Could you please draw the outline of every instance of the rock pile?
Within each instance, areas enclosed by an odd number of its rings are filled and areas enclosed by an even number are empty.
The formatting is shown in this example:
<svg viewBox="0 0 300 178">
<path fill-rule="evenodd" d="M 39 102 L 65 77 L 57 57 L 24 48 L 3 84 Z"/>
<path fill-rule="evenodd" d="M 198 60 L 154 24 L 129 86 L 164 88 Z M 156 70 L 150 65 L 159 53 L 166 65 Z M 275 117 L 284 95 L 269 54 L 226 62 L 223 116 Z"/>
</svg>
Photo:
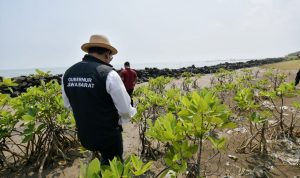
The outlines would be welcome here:
<svg viewBox="0 0 300 178">
<path fill-rule="evenodd" d="M 6 86 L 0 86 L 0 93 L 6 94 L 10 94 L 12 97 L 16 97 L 17 96 L 23 92 L 26 92 L 26 89 L 33 86 L 39 86 L 41 81 L 43 81 L 46 83 L 54 79 L 56 79 L 61 85 L 61 80 L 62 74 L 58 75 L 50 75 L 46 77 L 36 75 L 22 76 L 12 78 L 13 81 L 19 85 L 10 87 L 11 89 L 11 90 Z M 2 79 L 3 79 L 1 76 L 0 80 L 2 83 Z M 11 91 L 12 89 L 12 93 Z"/>
<path fill-rule="evenodd" d="M 139 83 L 148 82 L 149 78 L 153 78 L 161 76 L 168 76 L 177 78 L 181 76 L 181 74 L 185 72 L 189 72 L 195 74 L 205 74 L 214 73 L 220 69 L 223 68 L 223 69 L 232 70 L 257 66 L 279 62 L 286 60 L 286 58 L 266 58 L 268 59 L 256 60 L 252 60 L 245 62 L 227 63 L 229 62 L 222 63 L 217 65 L 200 67 L 195 67 L 194 65 L 177 69 L 172 69 L 164 68 L 166 69 L 151 68 L 147 68 L 139 70 L 136 70 L 138 77 Z M 22 76 L 11 78 L 19 85 L 11 88 L 13 92 L 12 93 L 8 87 L 4 86 L 0 86 L 0 93 L 10 94 L 13 98 L 21 93 L 26 91 L 26 89 L 32 86 L 36 86 L 40 85 L 40 81 L 48 82 L 54 79 L 61 83 L 62 74 L 57 75 L 49 75 L 48 77 L 44 77 L 36 75 Z M 0 83 L 3 79 L 0 75 Z"/>
<path fill-rule="evenodd" d="M 259 66 L 266 64 L 269 64 L 279 62 L 286 60 L 285 58 L 266 58 L 268 59 L 258 60 L 252 60 L 245 62 L 227 63 L 229 62 L 222 63 L 217 65 L 200 67 L 196 67 L 193 65 L 188 67 L 184 67 L 179 69 L 172 69 L 164 68 L 166 69 L 151 68 L 147 68 L 140 70 L 136 70 L 139 80 L 140 83 L 145 82 L 147 82 L 150 77 L 154 78 L 160 76 L 167 76 L 176 77 L 174 78 L 180 77 L 182 73 L 187 72 L 188 72 L 196 74 L 205 74 L 214 73 L 217 71 L 222 68 L 228 70 L 235 70 L 239 69 L 244 68 Z"/>
</svg>

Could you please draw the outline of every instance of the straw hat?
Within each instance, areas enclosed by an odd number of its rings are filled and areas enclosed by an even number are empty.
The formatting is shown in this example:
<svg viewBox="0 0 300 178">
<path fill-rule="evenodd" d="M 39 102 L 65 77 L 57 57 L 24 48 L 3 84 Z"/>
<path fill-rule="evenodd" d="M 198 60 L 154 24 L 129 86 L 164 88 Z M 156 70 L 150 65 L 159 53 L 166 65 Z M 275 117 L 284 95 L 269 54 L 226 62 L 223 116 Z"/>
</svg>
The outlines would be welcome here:
<svg viewBox="0 0 300 178">
<path fill-rule="evenodd" d="M 112 46 L 111 45 L 109 41 L 105 36 L 101 35 L 92 35 L 89 42 L 82 45 L 81 48 L 84 52 L 88 52 L 88 49 L 92 47 L 100 47 L 105 48 L 110 50 L 113 56 L 114 55 L 118 53 L 117 49 Z"/>
</svg>

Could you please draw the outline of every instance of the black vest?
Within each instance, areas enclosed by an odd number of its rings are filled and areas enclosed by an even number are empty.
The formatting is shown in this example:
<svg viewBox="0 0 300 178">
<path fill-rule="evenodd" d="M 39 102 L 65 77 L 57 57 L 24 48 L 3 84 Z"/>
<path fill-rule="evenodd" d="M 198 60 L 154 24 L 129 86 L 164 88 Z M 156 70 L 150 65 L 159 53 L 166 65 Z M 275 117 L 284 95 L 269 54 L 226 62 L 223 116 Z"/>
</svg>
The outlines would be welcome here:
<svg viewBox="0 0 300 178">
<path fill-rule="evenodd" d="M 63 77 L 63 81 L 65 92 L 71 105 L 76 122 L 76 124 L 78 131 L 78 136 L 83 146 L 90 150 L 98 150 L 110 141 L 118 131 L 118 123 L 119 115 L 111 97 L 106 90 L 106 80 L 109 72 L 113 70 L 111 65 L 103 62 L 90 55 L 85 55 L 82 61 L 77 63 L 69 68 L 65 73 Z"/>
</svg>

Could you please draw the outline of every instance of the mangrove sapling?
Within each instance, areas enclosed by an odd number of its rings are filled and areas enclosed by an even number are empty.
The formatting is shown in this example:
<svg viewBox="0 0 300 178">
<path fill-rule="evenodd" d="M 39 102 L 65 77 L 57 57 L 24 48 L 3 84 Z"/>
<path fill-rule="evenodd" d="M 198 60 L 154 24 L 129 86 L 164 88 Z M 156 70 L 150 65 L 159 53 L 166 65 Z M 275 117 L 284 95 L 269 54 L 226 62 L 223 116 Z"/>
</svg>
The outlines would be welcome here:
<svg viewBox="0 0 300 178">
<path fill-rule="evenodd" d="M 210 80 L 210 87 L 213 87 L 216 82 L 216 78 L 215 77 L 211 77 Z"/>
<path fill-rule="evenodd" d="M 284 121 L 284 97 L 286 97 L 290 96 L 295 89 L 294 87 L 294 83 L 281 83 L 276 89 L 276 93 L 277 95 L 280 99 L 280 109 L 279 116 L 280 114 L 279 121 L 279 125 L 283 135 L 286 137 L 286 131 Z"/>
<path fill-rule="evenodd" d="M 19 86 L 17 85 L 19 84 L 15 83 L 15 81 L 10 78 L 3 78 L 1 82 L 0 83 L 0 87 L 3 88 L 7 88 L 12 94 L 13 92 L 13 91 L 11 87 Z"/>
<path fill-rule="evenodd" d="M 150 78 L 148 83 L 149 89 L 156 93 L 163 93 L 163 92 L 165 89 L 166 85 L 170 83 L 172 80 L 172 78 L 170 77 L 159 76 L 161 77 L 154 78 Z"/>
<path fill-rule="evenodd" d="M 258 72 L 254 72 L 253 69 L 241 69 L 241 74 L 235 73 L 242 78 L 243 78 L 243 81 L 252 81 L 255 77 L 256 79 L 259 71 L 258 69 Z"/>
<path fill-rule="evenodd" d="M 168 101 L 166 105 L 167 110 L 166 111 L 166 112 L 170 112 L 175 115 L 176 118 L 178 118 L 178 113 L 180 110 L 181 102 L 182 92 L 177 88 L 172 89 L 174 88 L 167 90 L 166 89 L 165 95 L 166 101 Z"/>
<path fill-rule="evenodd" d="M 141 176 L 143 175 L 151 168 L 152 162 L 143 163 L 138 157 L 134 155 L 131 155 L 127 158 L 126 158 L 124 162 L 122 162 L 115 157 L 113 160 L 109 161 L 109 166 L 105 166 L 101 165 L 98 159 L 96 158 L 86 165 L 81 162 L 80 171 L 80 178 L 98 178 L 102 177 L 107 178 L 129 178 Z"/>
<path fill-rule="evenodd" d="M 273 75 L 277 76 L 275 77 L 269 73 L 265 76 L 272 78 L 272 81 L 262 79 L 253 85 L 237 85 L 240 90 L 233 99 L 237 102 L 238 114 L 245 116 L 249 119 L 249 125 L 250 129 L 251 137 L 240 146 L 237 150 L 240 152 L 245 152 L 245 149 L 249 146 L 250 151 L 254 149 L 252 146 L 252 141 L 254 141 L 256 136 L 260 136 L 260 141 L 258 141 L 257 145 L 261 153 L 266 153 L 266 136 L 269 132 L 271 128 L 279 126 L 280 133 L 275 134 L 277 138 L 281 133 L 285 138 L 285 134 L 287 131 L 286 126 L 284 122 L 284 98 L 294 93 L 294 88 L 292 83 L 288 83 L 284 82 L 284 75 L 277 73 Z M 268 125 L 267 119 L 274 117 L 278 122 L 272 125 Z M 280 99 L 279 106 L 278 106 L 275 101 L 275 100 Z M 271 103 L 271 106 L 264 105 L 267 102 Z M 254 126 L 256 128 L 256 132 L 253 131 Z M 240 88 L 244 86 L 246 88 Z"/>
<path fill-rule="evenodd" d="M 0 160 L 1 166 L 4 166 L 4 164 L 9 167 L 12 167 L 11 164 L 15 166 L 15 165 L 19 159 L 17 158 L 22 158 L 12 150 L 11 150 L 8 142 L 9 142 L 11 137 L 14 130 L 14 126 L 15 126 L 17 122 L 16 121 L 12 116 L 10 112 L 8 112 L 5 110 L 1 109 L 0 112 Z M 9 95 L 1 94 L 0 95 L 0 105 L 3 109 L 6 106 L 9 99 L 10 98 Z M 5 152 L 10 154 L 14 162 L 10 163 L 9 162 L 8 154 L 5 154 Z"/>
<path fill-rule="evenodd" d="M 221 85 L 227 83 L 232 83 L 233 81 L 233 80 L 235 73 L 236 72 L 232 71 L 226 70 L 222 68 L 220 69 L 219 69 L 215 75 L 217 82 L 218 83 Z"/>
<path fill-rule="evenodd" d="M 300 103 L 298 102 L 294 102 L 292 105 L 294 108 L 291 114 L 291 121 L 289 125 L 288 132 L 288 137 L 293 138 L 294 136 L 294 131 L 296 123 L 296 121 L 295 120 L 298 115 L 300 115 Z"/>
<path fill-rule="evenodd" d="M 258 132 L 260 136 L 260 140 L 258 142 L 258 150 L 259 150 L 261 154 L 267 154 L 267 149 L 266 134 L 267 130 L 268 132 L 268 128 L 267 126 L 268 122 L 267 119 L 269 118 L 270 114 L 268 111 L 262 111 L 258 112 L 253 112 L 249 119 L 250 119 L 251 122 L 253 122 L 257 132 Z M 254 148 L 251 149 L 251 150 L 252 151 Z"/>
<path fill-rule="evenodd" d="M 258 143 L 258 147 L 259 147 L 262 153 L 266 153 L 266 141 L 265 137 L 266 127 L 266 121 L 268 113 L 265 111 L 260 111 L 260 106 L 256 101 L 253 93 L 254 89 L 248 88 L 244 88 L 239 91 L 233 99 L 237 102 L 237 106 L 239 109 L 238 115 L 243 115 L 243 116 L 248 118 L 249 120 L 249 128 L 251 136 L 251 137 L 246 140 L 248 141 L 243 142 L 241 146 L 237 148 L 237 152 L 241 152 L 245 153 L 247 147 L 249 146 L 249 148 L 250 152 L 254 148 L 252 142 L 256 137 L 256 136 L 260 135 L 260 142 Z M 255 127 L 256 131 L 254 133 L 254 129 Z M 258 129 L 258 124 L 260 125 Z"/>
<path fill-rule="evenodd" d="M 248 116 L 256 109 L 260 107 L 255 103 L 254 97 L 253 90 L 254 89 L 249 88 L 245 88 L 241 89 L 237 92 L 235 98 L 234 96 L 234 101 L 238 102 L 237 103 L 238 113 L 236 114 L 240 115 L 244 115 Z M 249 125 L 250 127 L 250 131 L 252 135 L 252 124 L 250 121 Z"/>
<path fill-rule="evenodd" d="M 201 92 L 197 92 L 189 93 L 181 98 L 182 106 L 177 118 L 172 113 L 168 113 L 167 115 L 159 117 L 155 122 L 156 123 L 149 122 L 150 127 L 147 133 L 148 136 L 164 143 L 168 143 L 169 147 L 164 157 L 165 163 L 168 168 L 166 171 L 172 170 L 178 173 L 188 171 L 190 175 L 200 176 L 202 172 L 201 166 L 202 159 L 201 161 L 204 140 L 209 140 L 215 148 L 219 148 L 223 147 L 225 143 L 225 139 L 208 134 L 216 129 L 229 128 L 233 128 L 236 126 L 233 122 L 229 121 L 230 112 L 226 106 L 221 104 L 215 95 L 207 90 L 201 90 Z"/>
<path fill-rule="evenodd" d="M 36 74 L 32 74 L 31 76 L 39 78 L 42 77 L 48 77 L 52 76 L 51 71 L 44 72 L 44 71 L 37 69 L 35 69 Z"/>
<path fill-rule="evenodd" d="M 14 118 L 14 114 L 15 113 L 11 112 L 11 108 L 10 104 L 11 98 L 9 94 L 4 94 L 0 93 L 0 164 L 3 168 L 5 165 L 10 169 L 16 169 L 14 168 L 18 165 L 15 165 L 24 157 L 18 153 L 22 151 L 22 145 L 15 144 L 15 141 L 11 138 L 14 136 L 14 132 L 16 132 L 15 125 L 17 124 L 18 120 Z M 4 78 L 2 82 L 0 82 L 0 87 L 7 87 L 12 93 L 12 89 L 9 87 L 17 86 L 17 84 L 9 78 Z M 11 144 L 16 146 L 13 151 Z"/>
<path fill-rule="evenodd" d="M 238 87 L 236 90 L 236 91 L 240 90 L 238 88 L 252 88 L 255 82 L 256 82 L 253 72 L 253 70 L 249 69 L 241 69 L 243 70 L 239 73 L 236 73 L 236 77 L 235 79 Z"/>
<path fill-rule="evenodd" d="M 281 74 L 277 68 L 277 70 L 273 69 L 269 69 L 268 71 L 264 73 L 264 77 L 266 77 L 272 84 L 273 90 L 275 91 L 278 86 L 279 86 L 284 82 L 286 81 L 287 75 L 282 73 Z"/>
<path fill-rule="evenodd" d="M 147 110 L 150 106 L 150 104 L 146 102 L 148 101 L 146 98 L 146 97 L 149 91 L 147 87 L 148 86 L 144 86 L 140 87 L 134 92 L 135 98 L 138 104 L 137 105 L 137 113 L 133 119 L 131 120 L 139 125 L 139 138 L 141 142 L 142 146 L 141 154 L 143 154 L 146 152 L 147 148 L 148 147 L 152 147 L 148 144 L 152 144 L 146 139 L 145 134 L 144 134 L 147 128 L 146 122 L 144 118 L 150 118 L 150 112 Z"/>
<path fill-rule="evenodd" d="M 135 99 L 138 103 L 137 108 L 137 115 L 131 120 L 139 125 L 139 135 L 142 146 L 141 154 L 145 156 L 152 157 L 152 159 L 155 159 L 155 152 L 158 152 L 158 148 L 152 148 L 151 140 L 147 139 L 145 134 L 148 128 L 147 119 L 151 119 L 153 123 L 157 119 L 160 114 L 165 113 L 167 107 L 166 107 L 168 102 L 164 94 L 165 92 L 165 86 L 172 80 L 168 76 L 167 78 L 163 77 L 159 77 L 155 79 L 150 79 L 149 84 L 138 88 L 134 93 Z M 159 143 L 156 145 L 159 146 Z"/>
<path fill-rule="evenodd" d="M 194 76 L 193 85 L 192 83 L 192 88 L 196 89 L 200 89 L 200 86 L 198 86 L 198 83 L 197 83 L 199 79 L 204 75 L 200 74 L 195 74 Z"/>
<path fill-rule="evenodd" d="M 268 109 L 271 113 L 272 111 L 273 118 L 274 118 L 278 121 L 271 127 L 276 127 L 276 124 L 279 128 L 280 132 L 276 131 L 275 137 L 281 136 L 286 137 L 286 133 L 287 133 L 289 129 L 287 125 L 284 122 L 286 116 L 284 116 L 285 108 L 285 99 L 288 97 L 296 96 L 297 94 L 293 85 L 293 83 L 289 83 L 283 82 L 274 90 L 267 91 L 263 91 L 259 92 L 259 94 L 265 101 L 269 101 L 271 103 L 271 107 L 267 107 L 266 109 Z M 279 100 L 279 102 L 275 102 L 275 100 Z M 274 109 L 269 109 L 272 108 Z"/>
<path fill-rule="evenodd" d="M 41 86 L 28 88 L 26 93 L 24 93 L 18 97 L 12 99 L 12 108 L 15 112 L 16 118 L 22 123 L 19 128 L 22 139 L 22 144 L 25 145 L 25 161 L 29 164 L 33 164 L 39 168 L 39 177 L 41 175 L 44 165 L 49 163 L 53 163 L 54 159 L 59 155 L 64 159 L 67 159 L 66 153 L 68 149 L 78 145 L 78 141 L 75 137 L 75 131 L 71 132 L 69 131 L 75 129 L 75 122 L 71 113 L 64 108 L 61 93 L 61 87 L 57 81 L 52 81 L 46 84 L 41 80 Z"/>
<path fill-rule="evenodd" d="M 192 78 L 190 78 L 194 75 L 193 74 L 189 72 L 185 72 L 181 74 L 182 80 L 183 78 L 182 85 L 182 90 L 185 91 L 189 92 L 190 90 L 190 86 L 192 82 Z"/>
<path fill-rule="evenodd" d="M 260 70 L 256 70 L 254 76 L 257 80 L 258 79 L 260 72 Z"/>
<path fill-rule="evenodd" d="M 216 73 L 211 81 L 211 84 L 214 80 L 214 82 L 212 85 L 213 91 L 214 89 L 220 98 L 221 99 L 221 103 L 223 103 L 225 102 L 225 98 L 231 93 L 235 91 L 234 90 L 236 87 L 234 81 L 233 83 L 233 78 L 235 74 L 235 72 L 231 71 L 223 70 L 225 69 L 221 69 Z"/>
</svg>

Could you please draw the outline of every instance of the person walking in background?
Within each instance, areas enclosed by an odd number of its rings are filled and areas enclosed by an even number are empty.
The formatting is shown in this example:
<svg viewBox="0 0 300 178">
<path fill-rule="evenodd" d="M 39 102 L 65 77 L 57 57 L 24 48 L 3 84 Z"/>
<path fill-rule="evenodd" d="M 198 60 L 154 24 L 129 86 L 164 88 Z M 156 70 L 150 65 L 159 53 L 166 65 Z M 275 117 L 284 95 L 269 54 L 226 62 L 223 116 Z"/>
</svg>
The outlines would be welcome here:
<svg viewBox="0 0 300 178">
<path fill-rule="evenodd" d="M 130 105 L 130 98 L 126 90 L 120 77 L 110 64 L 113 55 L 117 54 L 117 49 L 113 47 L 105 36 L 99 35 L 92 35 L 88 43 L 82 44 L 81 49 L 89 54 L 86 54 L 81 61 L 70 67 L 65 73 L 62 79 L 62 93 L 64 101 L 64 105 L 68 108 L 72 110 L 74 115 L 78 132 L 78 136 L 82 146 L 91 151 L 99 151 L 102 158 L 100 163 L 107 165 L 115 156 L 120 158 L 122 161 L 123 150 L 122 129 L 121 122 L 128 120 L 136 113 L 136 109 Z"/>
<path fill-rule="evenodd" d="M 298 84 L 300 80 L 300 68 L 298 72 L 296 75 L 295 82 L 295 86 L 298 85 Z"/>
<path fill-rule="evenodd" d="M 126 69 L 122 69 L 120 73 L 121 79 L 122 79 L 126 89 L 131 99 L 131 105 L 133 106 L 132 94 L 134 90 L 135 85 L 137 82 L 137 74 L 134 70 L 130 68 L 130 64 L 128 61 L 124 63 L 124 68 Z"/>
</svg>

